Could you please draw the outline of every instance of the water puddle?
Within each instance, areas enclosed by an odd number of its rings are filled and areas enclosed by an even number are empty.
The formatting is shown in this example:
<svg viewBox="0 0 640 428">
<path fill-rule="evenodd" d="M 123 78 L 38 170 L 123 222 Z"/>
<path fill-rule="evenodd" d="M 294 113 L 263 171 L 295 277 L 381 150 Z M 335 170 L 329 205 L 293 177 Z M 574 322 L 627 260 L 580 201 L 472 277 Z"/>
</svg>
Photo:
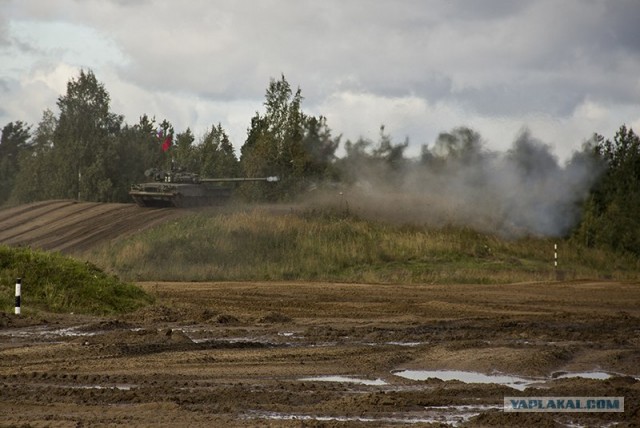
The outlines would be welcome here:
<svg viewBox="0 0 640 428">
<path fill-rule="evenodd" d="M 232 344 L 252 343 L 266 345 L 274 345 L 274 343 L 269 341 L 266 339 L 246 337 L 212 337 L 194 338 L 187 336 L 194 343 L 210 343 L 222 342 Z"/>
<path fill-rule="evenodd" d="M 472 418 L 485 411 L 496 409 L 503 409 L 501 407 L 482 405 L 470 405 L 468 406 L 449 406 L 425 407 L 425 410 L 420 412 L 410 412 L 402 414 L 388 414 L 384 416 L 330 416 L 295 414 L 290 414 L 271 412 L 250 412 L 244 416 L 248 419 L 261 419 L 283 421 L 309 421 L 332 422 L 360 422 L 382 424 L 388 425 L 395 424 L 443 424 L 455 427 L 467 422 Z"/>
<path fill-rule="evenodd" d="M 136 388 L 136 385 L 122 384 L 107 386 L 99 385 L 71 386 L 67 386 L 67 388 L 76 389 L 84 389 L 111 390 L 128 391 L 132 389 L 132 388 Z"/>
<path fill-rule="evenodd" d="M 611 378 L 612 376 L 611 374 L 604 372 L 598 372 L 595 371 L 591 372 L 571 372 L 558 374 L 554 374 L 552 377 L 555 379 L 580 378 L 596 380 L 605 380 Z"/>
<path fill-rule="evenodd" d="M 278 332 L 278 336 L 283 337 L 291 338 L 296 339 L 301 339 L 305 337 L 296 332 L 285 331 L 283 332 Z"/>
<path fill-rule="evenodd" d="M 19 339 L 33 339 L 49 340 L 67 337 L 74 337 L 93 336 L 97 334 L 96 332 L 89 332 L 80 330 L 85 326 L 78 326 L 62 328 L 59 328 L 47 326 L 31 326 L 29 327 L 9 329 L 0 331 L 0 336 L 2 336 Z"/>
<path fill-rule="evenodd" d="M 387 382 L 379 378 L 374 380 L 364 379 L 348 376 L 325 376 L 309 377 L 298 379 L 301 381 L 310 381 L 331 382 L 348 383 L 352 383 L 370 386 L 382 386 L 387 385 Z"/>
<path fill-rule="evenodd" d="M 522 391 L 531 386 L 538 386 L 546 382 L 561 379 L 566 379 L 579 378 L 597 380 L 606 380 L 612 378 L 615 374 L 597 371 L 577 372 L 559 372 L 555 373 L 549 378 L 528 378 L 510 375 L 500 374 L 494 374 L 490 375 L 474 372 L 451 370 L 403 370 L 399 371 L 394 371 L 393 374 L 411 380 L 423 381 L 432 378 L 448 381 L 455 380 L 467 383 L 497 384 L 507 386 Z"/>
<path fill-rule="evenodd" d="M 457 380 L 466 383 L 479 383 L 504 385 L 518 390 L 523 391 L 529 386 L 534 383 L 540 382 L 540 379 L 525 378 L 514 376 L 498 374 L 492 375 L 488 375 L 476 372 L 472 372 L 451 370 L 439 370 L 435 371 L 421 370 L 400 370 L 392 373 L 395 375 L 408 379 L 422 381 L 432 378 L 436 378 L 445 381 Z"/>
<path fill-rule="evenodd" d="M 387 345 L 399 346 L 404 347 L 416 347 L 427 343 L 429 342 L 402 342 L 392 341 L 390 342 L 386 342 Z"/>
</svg>

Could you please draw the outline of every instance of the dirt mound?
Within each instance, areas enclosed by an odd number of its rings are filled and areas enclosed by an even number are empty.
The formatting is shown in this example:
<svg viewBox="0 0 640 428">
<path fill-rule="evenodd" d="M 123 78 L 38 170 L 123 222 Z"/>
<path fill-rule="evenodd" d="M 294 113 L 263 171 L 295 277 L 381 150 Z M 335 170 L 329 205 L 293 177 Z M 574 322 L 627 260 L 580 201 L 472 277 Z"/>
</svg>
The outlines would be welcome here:
<svg viewBox="0 0 640 428">
<path fill-rule="evenodd" d="M 12 246 L 27 246 L 32 248 L 71 254 L 85 251 L 101 243 L 132 234 L 184 214 L 189 211 L 166 208 L 141 208 L 134 204 L 112 203 L 78 202 L 69 200 L 52 200 L 38 202 L 0 210 L 0 244 Z"/>
</svg>

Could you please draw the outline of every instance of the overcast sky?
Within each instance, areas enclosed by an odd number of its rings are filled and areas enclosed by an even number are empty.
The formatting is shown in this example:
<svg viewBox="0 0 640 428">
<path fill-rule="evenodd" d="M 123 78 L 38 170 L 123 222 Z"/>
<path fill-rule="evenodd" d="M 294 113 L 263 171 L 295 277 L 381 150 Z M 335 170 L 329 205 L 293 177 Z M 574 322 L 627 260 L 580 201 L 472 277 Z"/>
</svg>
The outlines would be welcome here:
<svg viewBox="0 0 640 428">
<path fill-rule="evenodd" d="M 212 125 L 221 123 L 238 149 L 243 143 L 254 112 L 262 112 L 265 92 L 270 80 L 284 75 L 294 88 L 301 87 L 305 113 L 326 116 L 334 135 L 353 140 L 361 136 L 376 140 L 382 123 L 395 142 L 410 141 L 409 155 L 417 155 L 422 144 L 432 144 L 439 133 L 466 125 L 480 133 L 489 149 L 506 150 L 525 126 L 563 160 L 595 132 L 611 138 L 622 123 L 640 131 L 640 0 L 462 0 L 259 0 L 249 1 L 227 0 L 0 0 L 0 127 L 18 119 L 36 125 L 47 107 L 57 114 L 56 101 L 81 68 L 92 70 L 111 96 L 111 111 L 124 115 L 126 123 L 135 124 L 142 114 L 170 121 L 178 133 L 190 127 L 198 138 Z"/>
</svg>

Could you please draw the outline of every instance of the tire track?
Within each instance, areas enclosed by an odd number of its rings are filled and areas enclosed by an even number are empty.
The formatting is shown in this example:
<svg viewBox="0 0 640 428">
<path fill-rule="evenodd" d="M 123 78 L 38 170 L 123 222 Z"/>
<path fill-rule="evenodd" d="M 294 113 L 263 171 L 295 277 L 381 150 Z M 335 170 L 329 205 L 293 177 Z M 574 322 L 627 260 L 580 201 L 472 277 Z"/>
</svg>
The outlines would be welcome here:
<svg viewBox="0 0 640 428">
<path fill-rule="evenodd" d="M 51 212 L 57 211 L 66 206 L 73 204 L 73 201 L 46 201 L 29 204 L 11 208 L 0 211 L 0 239 L 8 239 L 23 232 L 26 228 L 33 227 L 33 224 L 29 224 L 34 221 L 34 219 L 47 216 Z"/>
<path fill-rule="evenodd" d="M 75 206 L 73 202 L 57 201 L 33 210 L 24 211 L 20 214 L 13 216 L 5 222 L 6 225 L 3 229 L 3 236 L 0 238 L 7 244 L 12 244 L 15 242 L 29 242 L 32 236 L 39 236 L 43 227 L 47 227 L 48 229 L 55 230 L 58 223 L 68 221 L 68 218 L 79 215 L 85 210 L 93 208 L 91 205 Z"/>
<path fill-rule="evenodd" d="M 105 242 L 121 238 L 183 215 L 192 211 L 169 208 L 141 208 L 134 204 L 115 203 L 78 202 L 67 200 L 54 200 L 34 203 L 0 210 L 0 244 L 12 246 L 25 246 L 37 249 L 72 254 L 88 250 Z"/>
</svg>

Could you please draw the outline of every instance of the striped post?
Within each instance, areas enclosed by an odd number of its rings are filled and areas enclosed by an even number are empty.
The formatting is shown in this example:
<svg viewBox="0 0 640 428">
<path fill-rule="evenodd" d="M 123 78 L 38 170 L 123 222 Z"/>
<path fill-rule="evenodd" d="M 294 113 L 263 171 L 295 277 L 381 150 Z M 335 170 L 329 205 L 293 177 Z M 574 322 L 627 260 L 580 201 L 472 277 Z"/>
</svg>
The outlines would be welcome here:
<svg viewBox="0 0 640 428">
<path fill-rule="evenodd" d="M 554 268 L 555 276 L 557 281 L 564 281 L 565 279 L 565 271 L 558 269 L 558 245 L 554 243 Z"/>
<path fill-rule="evenodd" d="M 16 280 L 15 291 L 15 313 L 16 315 L 20 315 L 21 311 L 21 278 L 17 278 Z"/>
</svg>

